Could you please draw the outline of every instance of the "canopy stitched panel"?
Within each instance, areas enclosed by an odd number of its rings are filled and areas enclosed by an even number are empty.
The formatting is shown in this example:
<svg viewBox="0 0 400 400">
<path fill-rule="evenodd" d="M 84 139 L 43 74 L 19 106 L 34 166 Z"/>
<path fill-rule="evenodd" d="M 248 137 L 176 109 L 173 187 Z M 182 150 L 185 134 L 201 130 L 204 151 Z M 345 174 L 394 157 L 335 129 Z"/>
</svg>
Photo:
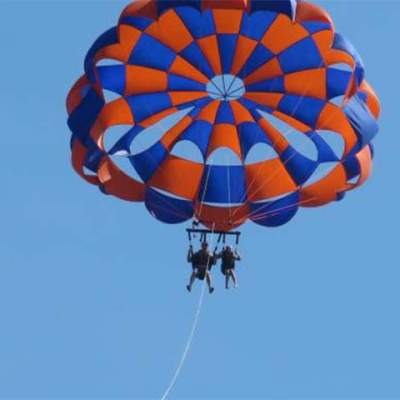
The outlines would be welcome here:
<svg viewBox="0 0 400 400">
<path fill-rule="evenodd" d="M 364 183 L 371 171 L 371 142 L 378 130 L 379 100 L 365 79 L 361 58 L 349 42 L 335 31 L 330 17 L 321 9 L 305 2 L 232 0 L 228 1 L 167 1 L 141 0 L 133 3 L 123 11 L 118 26 L 99 37 L 85 58 L 85 73 L 72 88 L 67 100 L 70 128 L 73 133 L 71 141 L 73 166 L 82 177 L 106 193 L 131 201 L 144 201 L 152 215 L 168 224 L 182 222 L 195 216 L 208 226 L 229 231 L 249 219 L 264 226 L 278 226 L 289 221 L 300 207 L 320 206 L 343 198 L 344 193 Z M 188 140 L 197 146 L 203 157 L 202 164 L 170 154 L 175 146 Z M 277 157 L 252 164 L 245 163 L 247 154 L 260 143 L 270 146 Z M 229 149 L 240 159 L 241 165 L 212 165 L 209 161 L 213 153 L 221 148 Z M 140 153 L 135 152 L 135 143 L 152 128 L 160 130 L 160 139 Z M 311 158 L 298 146 L 291 142 L 290 132 L 301 134 L 316 148 L 317 157 Z M 109 149 L 104 148 L 105 135 L 117 125 L 129 125 L 127 132 Z M 331 132 L 342 137 L 344 152 L 339 157 L 320 131 Z M 116 166 L 115 157 L 121 155 L 128 158 L 138 178 L 133 177 Z M 320 167 L 327 163 L 334 163 L 333 170 L 316 180 Z M 107 102 L 106 92 L 113 92 L 117 98 Z M 172 127 L 164 121 L 178 115 Z"/>
</svg>

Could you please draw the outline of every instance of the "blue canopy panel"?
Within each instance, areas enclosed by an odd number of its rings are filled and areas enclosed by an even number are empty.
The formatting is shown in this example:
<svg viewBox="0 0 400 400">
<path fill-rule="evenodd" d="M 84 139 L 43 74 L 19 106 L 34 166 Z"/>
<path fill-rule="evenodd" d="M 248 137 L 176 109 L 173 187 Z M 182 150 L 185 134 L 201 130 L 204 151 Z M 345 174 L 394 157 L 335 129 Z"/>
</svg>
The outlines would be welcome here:
<svg viewBox="0 0 400 400">
<path fill-rule="evenodd" d="M 244 78 L 252 73 L 272 59 L 274 55 L 268 48 L 261 43 L 259 43 L 254 50 L 237 75 L 242 78 Z"/>
<path fill-rule="evenodd" d="M 179 7 L 190 7 L 197 10 L 198 12 L 201 11 L 201 1 L 199 0 L 156 0 L 157 5 L 157 9 L 158 15 L 160 15 L 166 11 L 167 11 L 172 8 Z"/>
<path fill-rule="evenodd" d="M 316 21 L 305 21 L 307 22 L 302 22 L 301 24 L 310 34 L 314 34 L 325 30 L 331 30 L 331 26 L 329 23 Z"/>
<path fill-rule="evenodd" d="M 97 173 L 98 169 L 103 158 L 106 154 L 107 153 L 97 147 L 97 145 L 94 145 L 89 148 L 85 158 L 85 162 L 84 163 L 85 167 L 92 171 L 92 172 Z"/>
<path fill-rule="evenodd" d="M 186 140 L 190 141 L 196 145 L 202 153 L 204 160 L 206 157 L 209 142 L 213 127 L 213 125 L 206 121 L 200 120 L 196 120 L 186 129 L 180 137 L 180 140 Z"/>
<path fill-rule="evenodd" d="M 128 62 L 129 64 L 134 65 L 157 69 L 164 71 L 168 71 L 170 67 L 176 58 L 175 52 L 163 44 L 158 40 L 143 32 L 131 53 Z"/>
<path fill-rule="evenodd" d="M 212 79 L 215 73 L 210 65 L 203 52 L 196 41 L 192 41 L 186 48 L 182 50 L 179 54 L 200 71 L 210 79 Z"/>
<path fill-rule="evenodd" d="M 128 157 L 131 163 L 143 181 L 146 182 L 149 180 L 165 159 L 167 157 L 168 153 L 164 146 L 159 142 L 157 142 L 152 146 L 148 149 L 138 154 L 134 155 Z"/>
<path fill-rule="evenodd" d="M 289 18 L 293 20 L 295 16 L 296 12 L 297 0 L 251 0 L 251 12 L 262 11 L 271 11 L 277 13 L 282 13 L 286 14 Z"/>
<path fill-rule="evenodd" d="M 289 18 L 294 19 L 296 10 L 297 0 L 250 0 L 250 9 L 252 13 L 258 11 L 271 11 L 277 13 L 282 13 L 287 14 Z M 192 9 L 196 11 L 201 11 L 202 5 L 202 0 L 157 0 L 157 8 L 158 16 L 165 12 L 171 8 L 177 8 L 179 11 L 183 6 L 186 9 Z"/>
<path fill-rule="evenodd" d="M 114 44 L 118 43 L 118 34 L 117 29 L 118 28 L 114 27 L 104 33 L 97 39 L 89 50 L 85 58 L 84 67 L 86 75 L 90 83 L 95 83 L 96 81 L 95 65 L 94 58 L 97 52 L 104 47 Z"/>
<path fill-rule="evenodd" d="M 346 172 L 347 180 L 350 180 L 356 177 L 360 174 L 361 170 L 360 164 L 356 156 L 351 156 L 346 158 L 343 162 L 343 166 L 344 166 Z"/>
<path fill-rule="evenodd" d="M 280 158 L 285 168 L 297 185 L 302 185 L 308 180 L 318 167 L 319 163 L 308 158 L 302 155 L 289 145 L 284 152 L 280 154 Z"/>
<path fill-rule="evenodd" d="M 258 109 L 264 111 L 268 113 L 272 113 L 274 111 L 273 109 L 263 105 L 257 103 L 251 100 L 245 98 L 242 98 L 238 99 L 239 103 L 245 107 L 250 113 L 256 122 L 257 121 L 258 121 L 264 117 L 259 113 Z"/>
<path fill-rule="evenodd" d="M 183 77 L 173 74 L 168 74 L 168 86 L 167 90 L 170 91 L 206 91 L 206 84 L 199 82 Z"/>
<path fill-rule="evenodd" d="M 221 101 L 219 105 L 215 120 L 215 124 L 230 124 L 235 125 L 235 120 L 234 115 L 230 102 L 225 101 Z"/>
<path fill-rule="evenodd" d="M 104 185 L 103 184 L 99 184 L 98 188 L 100 191 L 101 192 L 105 195 L 109 196 L 111 194 L 109 193 L 108 193 Z"/>
<path fill-rule="evenodd" d="M 317 122 L 324 107 L 326 103 L 324 100 L 317 99 L 312 97 L 293 95 L 284 95 L 278 106 L 278 110 L 288 115 L 293 117 L 303 123 L 315 129 Z"/>
<path fill-rule="evenodd" d="M 145 199 L 145 205 L 149 212 L 157 219 L 165 223 L 172 224 L 181 223 L 191 219 L 194 213 L 193 202 L 168 196 L 150 188 L 146 190 Z"/>
<path fill-rule="evenodd" d="M 87 92 L 85 96 L 76 108 L 73 110 L 68 119 L 68 125 L 73 134 L 70 142 L 72 142 L 77 139 L 86 147 L 90 147 L 93 142 L 90 136 L 90 131 L 103 107 L 105 103 L 103 98 L 98 95 L 91 87 Z"/>
<path fill-rule="evenodd" d="M 249 204 L 251 212 L 251 220 L 259 225 L 271 227 L 275 227 L 283 225 L 290 221 L 295 215 L 299 209 L 300 196 L 298 192 L 294 192 L 280 199 L 258 203 L 251 203 Z"/>
<path fill-rule="evenodd" d="M 245 178 L 245 168 L 242 166 L 206 165 L 203 176 L 198 197 L 199 201 L 207 203 L 234 204 L 242 204 L 247 198 Z"/>
<path fill-rule="evenodd" d="M 349 86 L 351 82 L 352 74 L 350 71 L 345 71 L 337 69 L 333 67 L 334 68 L 327 68 L 326 80 L 327 98 L 332 99 L 336 97 L 345 95 Z"/>
<path fill-rule="evenodd" d="M 365 146 L 369 144 L 376 135 L 378 133 L 379 127 L 377 122 L 367 106 L 357 94 L 348 101 L 344 108 L 344 111 L 349 121 L 356 133 L 359 139 L 359 145 L 357 150 L 361 150 Z"/>
<path fill-rule="evenodd" d="M 125 17 L 120 20 L 120 24 L 129 25 L 141 31 L 145 31 L 154 21 L 153 19 L 145 17 L 131 16 L 127 16 L 129 17 Z"/>
<path fill-rule="evenodd" d="M 375 148 L 373 143 L 371 142 L 369 145 L 370 150 L 371 154 L 371 158 L 374 159 L 375 153 Z"/>
<path fill-rule="evenodd" d="M 282 69 L 285 74 L 316 68 L 320 68 L 325 65 L 318 48 L 312 37 L 307 37 L 301 40 L 280 53 L 278 57 Z"/>
<path fill-rule="evenodd" d="M 341 192 L 337 193 L 336 197 L 336 201 L 338 201 L 338 202 L 343 200 L 345 198 L 346 194 L 346 192 Z"/>
<path fill-rule="evenodd" d="M 139 123 L 152 116 L 160 112 L 172 107 L 172 102 L 169 96 L 166 92 L 157 93 L 143 94 L 131 96 L 126 97 L 126 100 L 129 105 L 133 115 L 135 123 Z"/>
<path fill-rule="evenodd" d="M 265 11 L 266 12 L 257 12 L 253 14 L 244 13 L 242 20 L 240 35 L 244 36 L 257 41 L 260 41 L 271 25 L 274 22 L 278 15 L 277 13 Z"/>
<path fill-rule="evenodd" d="M 322 58 L 318 48 L 314 41 L 314 39 L 310 37 L 306 37 L 305 39 L 301 40 L 282 52 L 278 57 L 281 66 L 284 73 L 287 74 L 294 72 L 303 71 L 307 69 L 320 68 L 325 64 Z"/>
<path fill-rule="evenodd" d="M 116 65 L 114 66 L 103 66 L 97 67 L 100 82 L 103 89 L 111 91 L 119 94 L 123 96 L 125 92 L 126 82 L 126 65 Z"/>
<path fill-rule="evenodd" d="M 259 120 L 262 118 L 264 118 L 264 116 L 260 114 L 260 111 L 267 112 L 265 113 L 273 114 L 273 113 L 275 110 L 271 108 L 264 105 L 258 104 L 256 110 L 251 110 L 250 112 L 254 119 L 258 121 Z M 258 117 L 254 116 L 257 115 L 258 115 Z"/>
<path fill-rule="evenodd" d="M 239 139 L 244 160 L 253 146 L 259 143 L 264 143 L 268 145 L 272 146 L 271 142 L 264 132 L 257 123 L 253 122 L 243 122 L 237 126 L 238 131 Z"/>
<path fill-rule="evenodd" d="M 91 88 L 89 88 L 81 102 L 73 111 L 68 118 L 68 125 L 73 133 L 71 140 L 71 149 L 75 140 L 79 140 L 82 145 L 86 148 L 86 155 L 84 163 L 84 166 L 96 174 L 100 163 L 106 153 L 98 147 L 97 143 L 90 137 L 90 131 L 104 105 L 104 100 Z"/>
<path fill-rule="evenodd" d="M 132 141 L 134 140 L 136 136 L 142 132 L 145 128 L 139 125 L 136 125 L 123 135 L 115 144 L 111 149 L 109 152 L 110 155 L 113 155 L 117 153 L 122 151 L 125 152 L 130 153 L 130 149 Z"/>
<path fill-rule="evenodd" d="M 179 110 L 188 109 L 188 108 L 192 108 L 192 110 L 186 115 L 194 119 L 197 118 L 200 113 L 204 107 L 213 101 L 210 97 L 206 96 L 199 99 L 178 105 L 178 106 L 175 107 Z"/>
<path fill-rule="evenodd" d="M 215 24 L 211 10 L 207 10 L 201 13 L 199 10 L 189 7 L 178 7 L 175 11 L 183 22 L 188 30 L 195 39 L 200 39 L 200 38 L 212 35 L 216 33 L 216 29 Z"/>
<path fill-rule="evenodd" d="M 318 133 L 319 132 L 310 132 L 306 135 L 313 141 L 318 151 L 318 163 L 329 162 L 338 162 L 339 160 L 337 156 L 331 147 Z"/>
<path fill-rule="evenodd" d="M 237 34 L 219 34 L 217 37 L 222 68 L 222 72 L 225 74 L 229 74 L 231 70 L 235 53 L 238 36 Z"/>
<path fill-rule="evenodd" d="M 365 103 L 367 103 L 368 96 L 365 92 L 359 91 L 357 93 L 360 99 Z"/>
<path fill-rule="evenodd" d="M 186 114 L 194 119 L 200 112 L 203 107 L 209 103 L 213 101 L 212 99 L 205 94 L 202 98 L 196 100 L 192 100 L 185 103 L 180 104 L 174 107 L 178 110 L 188 110 L 190 107 L 191 111 Z"/>
<path fill-rule="evenodd" d="M 358 52 L 355 48 L 350 41 L 340 34 L 335 32 L 334 41 L 332 48 L 334 49 L 341 50 L 347 53 L 354 59 L 356 63 L 355 74 L 356 82 L 358 86 L 362 83 L 365 75 L 365 71 L 363 62 Z"/>
<path fill-rule="evenodd" d="M 246 86 L 246 91 L 267 92 L 271 92 L 284 93 L 285 91 L 284 77 L 282 76 L 258 82 Z"/>
</svg>

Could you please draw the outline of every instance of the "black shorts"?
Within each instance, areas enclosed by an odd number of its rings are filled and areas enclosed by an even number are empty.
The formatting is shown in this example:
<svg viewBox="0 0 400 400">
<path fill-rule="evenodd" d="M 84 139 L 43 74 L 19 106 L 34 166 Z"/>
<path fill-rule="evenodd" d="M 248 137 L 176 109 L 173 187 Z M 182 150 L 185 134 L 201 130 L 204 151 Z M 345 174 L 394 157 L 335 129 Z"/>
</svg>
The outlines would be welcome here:
<svg viewBox="0 0 400 400">
<path fill-rule="evenodd" d="M 197 267 L 196 270 L 196 278 L 200 280 L 204 280 L 207 272 L 207 268 L 199 267 L 201 268 Z"/>
<path fill-rule="evenodd" d="M 231 271 L 235 270 L 235 266 L 222 266 L 221 269 L 222 274 L 226 275 L 228 273 Z"/>
</svg>

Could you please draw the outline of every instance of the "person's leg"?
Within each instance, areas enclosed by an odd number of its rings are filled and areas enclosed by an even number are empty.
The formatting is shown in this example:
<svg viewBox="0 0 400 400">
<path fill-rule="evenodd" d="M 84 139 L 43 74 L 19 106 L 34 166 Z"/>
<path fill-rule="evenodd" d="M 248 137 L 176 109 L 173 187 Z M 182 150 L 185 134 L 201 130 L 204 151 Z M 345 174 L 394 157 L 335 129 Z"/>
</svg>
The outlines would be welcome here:
<svg viewBox="0 0 400 400">
<path fill-rule="evenodd" d="M 209 290 L 210 294 L 211 293 L 214 291 L 214 287 L 213 289 L 212 285 L 211 277 L 208 271 L 206 273 L 206 280 Z"/>
<path fill-rule="evenodd" d="M 228 271 L 224 271 L 225 279 L 225 288 L 228 289 L 229 289 L 229 275 Z"/>
<path fill-rule="evenodd" d="M 189 283 L 186 287 L 189 292 L 190 292 L 194 282 L 196 278 L 196 272 L 194 269 L 191 275 Z"/>
<path fill-rule="evenodd" d="M 234 284 L 235 289 L 236 288 L 238 287 L 237 283 L 237 279 L 234 271 L 233 269 L 231 270 L 230 271 L 230 276 Z"/>
</svg>

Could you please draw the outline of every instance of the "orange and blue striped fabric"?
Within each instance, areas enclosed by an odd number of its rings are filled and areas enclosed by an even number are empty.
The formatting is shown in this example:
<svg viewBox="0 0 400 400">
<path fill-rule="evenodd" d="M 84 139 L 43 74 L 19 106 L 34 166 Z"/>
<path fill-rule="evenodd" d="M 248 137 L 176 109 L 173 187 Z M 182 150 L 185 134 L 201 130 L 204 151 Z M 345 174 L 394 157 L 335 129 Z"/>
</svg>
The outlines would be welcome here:
<svg viewBox="0 0 400 400">
<path fill-rule="evenodd" d="M 102 192 L 130 201 L 143 201 L 153 216 L 166 223 L 178 223 L 196 217 L 207 226 L 229 231 L 249 219 L 263 226 L 279 226 L 289 221 L 301 207 L 319 206 L 342 199 L 345 193 L 364 183 L 371 171 L 372 151 L 371 141 L 378 132 L 379 100 L 365 78 L 365 70 L 361 58 L 350 42 L 335 31 L 331 18 L 323 9 L 309 3 L 292 0 L 136 0 L 124 10 L 117 25 L 99 37 L 88 52 L 84 64 L 85 72 L 70 91 L 67 102 L 71 132 L 72 163 L 76 171 L 87 181 L 100 187 Z M 164 134 L 161 139 L 144 151 L 137 153 L 131 151 L 132 142 L 144 131 L 170 115 L 186 110 L 185 116 Z M 283 130 L 272 123 L 273 119 L 279 120 L 311 141 L 317 150 L 317 157 L 310 158 L 294 147 Z M 170 154 L 181 141 L 191 141 L 202 154 L 203 162 L 196 162 Z M 207 161 L 212 153 L 221 148 L 229 148 L 242 162 L 237 165 L 212 165 Z M 253 163 L 244 162 L 249 154 L 258 143 L 270 146 L 276 154 L 275 158 Z M 109 129 L 121 125 L 130 127 L 109 151 L 105 148 L 104 139 Z M 337 156 L 321 132 L 332 132 L 341 137 L 344 143 L 343 153 Z M 124 153 L 128 159 L 137 177 L 130 176 L 116 165 L 112 156 Z M 317 181 L 311 180 L 317 170 L 329 162 L 335 166 Z M 115 99 L 107 103 L 103 91 L 114 92 Z"/>
</svg>

